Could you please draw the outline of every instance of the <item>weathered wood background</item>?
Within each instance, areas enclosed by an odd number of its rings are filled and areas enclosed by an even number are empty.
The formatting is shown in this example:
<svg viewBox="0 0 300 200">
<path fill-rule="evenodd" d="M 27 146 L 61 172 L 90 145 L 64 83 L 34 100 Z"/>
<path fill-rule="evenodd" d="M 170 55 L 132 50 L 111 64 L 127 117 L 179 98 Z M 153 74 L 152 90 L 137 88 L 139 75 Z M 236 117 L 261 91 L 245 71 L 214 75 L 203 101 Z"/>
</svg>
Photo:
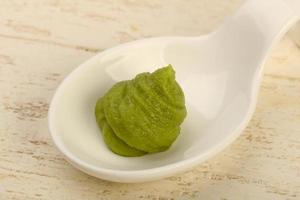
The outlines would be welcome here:
<svg viewBox="0 0 300 200">
<path fill-rule="evenodd" d="M 55 147 L 50 138 L 47 123 L 47 112 L 50 100 L 56 88 L 64 77 L 80 64 L 100 51 L 118 44 L 145 37 L 172 35 L 181 35 L 198 36 L 209 32 L 222 23 L 225 17 L 233 13 L 243 0 L 163 0 L 0 0 L 0 200 L 65 200 L 82 199 L 86 200 L 115 199 L 187 200 L 192 199 L 219 200 L 255 200 L 300 199 L 300 50 L 287 36 L 277 45 L 267 63 L 258 101 L 257 109 L 249 125 L 240 137 L 224 151 L 209 161 L 186 173 L 155 182 L 140 184 L 122 184 L 103 181 L 84 174 L 69 165 Z"/>
</svg>

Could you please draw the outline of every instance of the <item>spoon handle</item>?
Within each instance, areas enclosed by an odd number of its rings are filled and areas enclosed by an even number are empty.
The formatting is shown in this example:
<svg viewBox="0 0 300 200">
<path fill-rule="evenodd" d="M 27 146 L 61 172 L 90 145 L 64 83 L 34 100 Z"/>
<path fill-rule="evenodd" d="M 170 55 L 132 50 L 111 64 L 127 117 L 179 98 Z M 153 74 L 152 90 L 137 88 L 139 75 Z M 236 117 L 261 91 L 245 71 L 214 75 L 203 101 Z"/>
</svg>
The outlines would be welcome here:
<svg viewBox="0 0 300 200">
<path fill-rule="evenodd" d="M 236 14 L 229 18 L 215 33 L 216 37 L 220 36 L 220 38 L 225 35 L 228 37 L 228 40 L 232 40 L 238 43 L 244 44 L 246 39 L 248 40 L 247 45 L 248 46 L 254 43 L 260 43 L 260 51 L 262 50 L 268 53 L 271 47 L 287 32 L 289 28 L 299 20 L 300 16 L 300 0 L 247 0 L 236 13 Z"/>
</svg>

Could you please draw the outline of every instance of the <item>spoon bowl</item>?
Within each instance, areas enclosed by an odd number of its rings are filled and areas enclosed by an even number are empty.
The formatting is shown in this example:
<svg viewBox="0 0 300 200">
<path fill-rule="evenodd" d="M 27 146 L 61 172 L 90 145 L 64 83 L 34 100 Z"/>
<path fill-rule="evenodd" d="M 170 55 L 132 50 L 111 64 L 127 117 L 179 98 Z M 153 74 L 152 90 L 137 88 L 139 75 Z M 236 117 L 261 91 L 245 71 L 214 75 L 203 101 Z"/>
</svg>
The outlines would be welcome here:
<svg viewBox="0 0 300 200">
<path fill-rule="evenodd" d="M 196 38 L 180 37 L 172 37 L 145 39 L 125 44 L 102 52 L 78 67 L 61 84 L 53 98 L 49 112 L 49 125 L 52 138 L 57 146 L 71 164 L 89 174 L 107 180 L 121 182 L 141 182 L 154 180 L 172 175 L 191 168 L 219 152 L 234 140 L 246 126 L 254 110 L 264 62 L 272 47 L 288 29 L 293 24 L 299 19 L 289 3 L 279 0 L 267 1 L 251 0 L 246 2 L 234 16 L 229 19 L 216 31 L 208 35 Z M 170 149 L 161 153 L 147 155 L 140 157 L 121 157 L 111 152 L 106 146 L 102 139 L 101 132 L 97 126 L 94 114 L 95 102 L 115 83 L 122 80 L 132 79 L 136 74 L 147 71 L 153 71 L 168 64 L 172 64 L 176 72 L 176 78 L 185 93 L 188 114 L 182 126 L 181 133 Z"/>
</svg>

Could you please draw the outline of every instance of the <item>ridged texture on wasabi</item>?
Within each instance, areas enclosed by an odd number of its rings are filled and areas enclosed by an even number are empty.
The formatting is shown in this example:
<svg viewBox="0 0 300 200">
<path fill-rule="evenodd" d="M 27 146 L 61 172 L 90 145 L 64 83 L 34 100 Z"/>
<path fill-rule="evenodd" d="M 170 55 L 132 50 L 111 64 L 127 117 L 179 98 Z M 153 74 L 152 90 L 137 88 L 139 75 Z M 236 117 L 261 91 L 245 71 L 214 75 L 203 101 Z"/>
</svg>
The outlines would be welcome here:
<svg viewBox="0 0 300 200">
<path fill-rule="evenodd" d="M 116 84 L 101 98 L 97 102 L 95 112 L 97 122 L 102 132 L 105 143 L 114 153 L 124 156 L 140 156 L 149 153 L 161 152 L 167 150 L 176 139 L 180 132 L 180 126 L 186 115 L 185 101 L 183 92 L 175 79 L 175 72 L 170 64 L 169 66 L 161 68 L 152 73 L 142 73 L 137 75 L 133 80 L 123 81 Z"/>
</svg>

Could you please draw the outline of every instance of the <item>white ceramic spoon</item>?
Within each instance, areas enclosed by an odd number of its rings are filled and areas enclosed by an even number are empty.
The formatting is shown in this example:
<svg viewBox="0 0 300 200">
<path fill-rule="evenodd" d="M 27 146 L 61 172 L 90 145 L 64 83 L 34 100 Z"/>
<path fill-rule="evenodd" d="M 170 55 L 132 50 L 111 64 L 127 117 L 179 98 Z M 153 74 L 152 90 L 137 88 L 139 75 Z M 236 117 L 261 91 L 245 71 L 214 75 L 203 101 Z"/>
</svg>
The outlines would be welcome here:
<svg viewBox="0 0 300 200">
<path fill-rule="evenodd" d="M 81 170 L 93 176 L 112 181 L 121 182 L 141 182 L 159 179 L 191 168 L 206 160 L 220 151 L 238 137 L 247 124 L 254 110 L 264 63 L 272 47 L 288 29 L 294 23 L 299 19 L 294 9 L 299 4 L 299 0 L 292 1 L 272 0 L 249 0 L 240 8 L 238 12 L 216 31 L 208 35 L 194 38 L 180 37 L 171 37 L 147 39 L 128 43 L 105 51 L 97 55 L 80 66 L 65 79 L 58 89 L 51 104 L 49 112 L 49 124 L 52 137 L 59 150 L 65 155 L 68 161 Z M 185 92 L 188 115 L 183 125 L 181 133 L 177 140 L 169 150 L 165 152 L 141 157 L 130 158 L 118 156 L 106 148 L 94 117 L 94 107 L 97 99 L 105 93 L 115 82 L 126 79 L 132 79 L 137 73 L 152 71 L 170 63 L 175 67 L 177 79 Z"/>
</svg>

